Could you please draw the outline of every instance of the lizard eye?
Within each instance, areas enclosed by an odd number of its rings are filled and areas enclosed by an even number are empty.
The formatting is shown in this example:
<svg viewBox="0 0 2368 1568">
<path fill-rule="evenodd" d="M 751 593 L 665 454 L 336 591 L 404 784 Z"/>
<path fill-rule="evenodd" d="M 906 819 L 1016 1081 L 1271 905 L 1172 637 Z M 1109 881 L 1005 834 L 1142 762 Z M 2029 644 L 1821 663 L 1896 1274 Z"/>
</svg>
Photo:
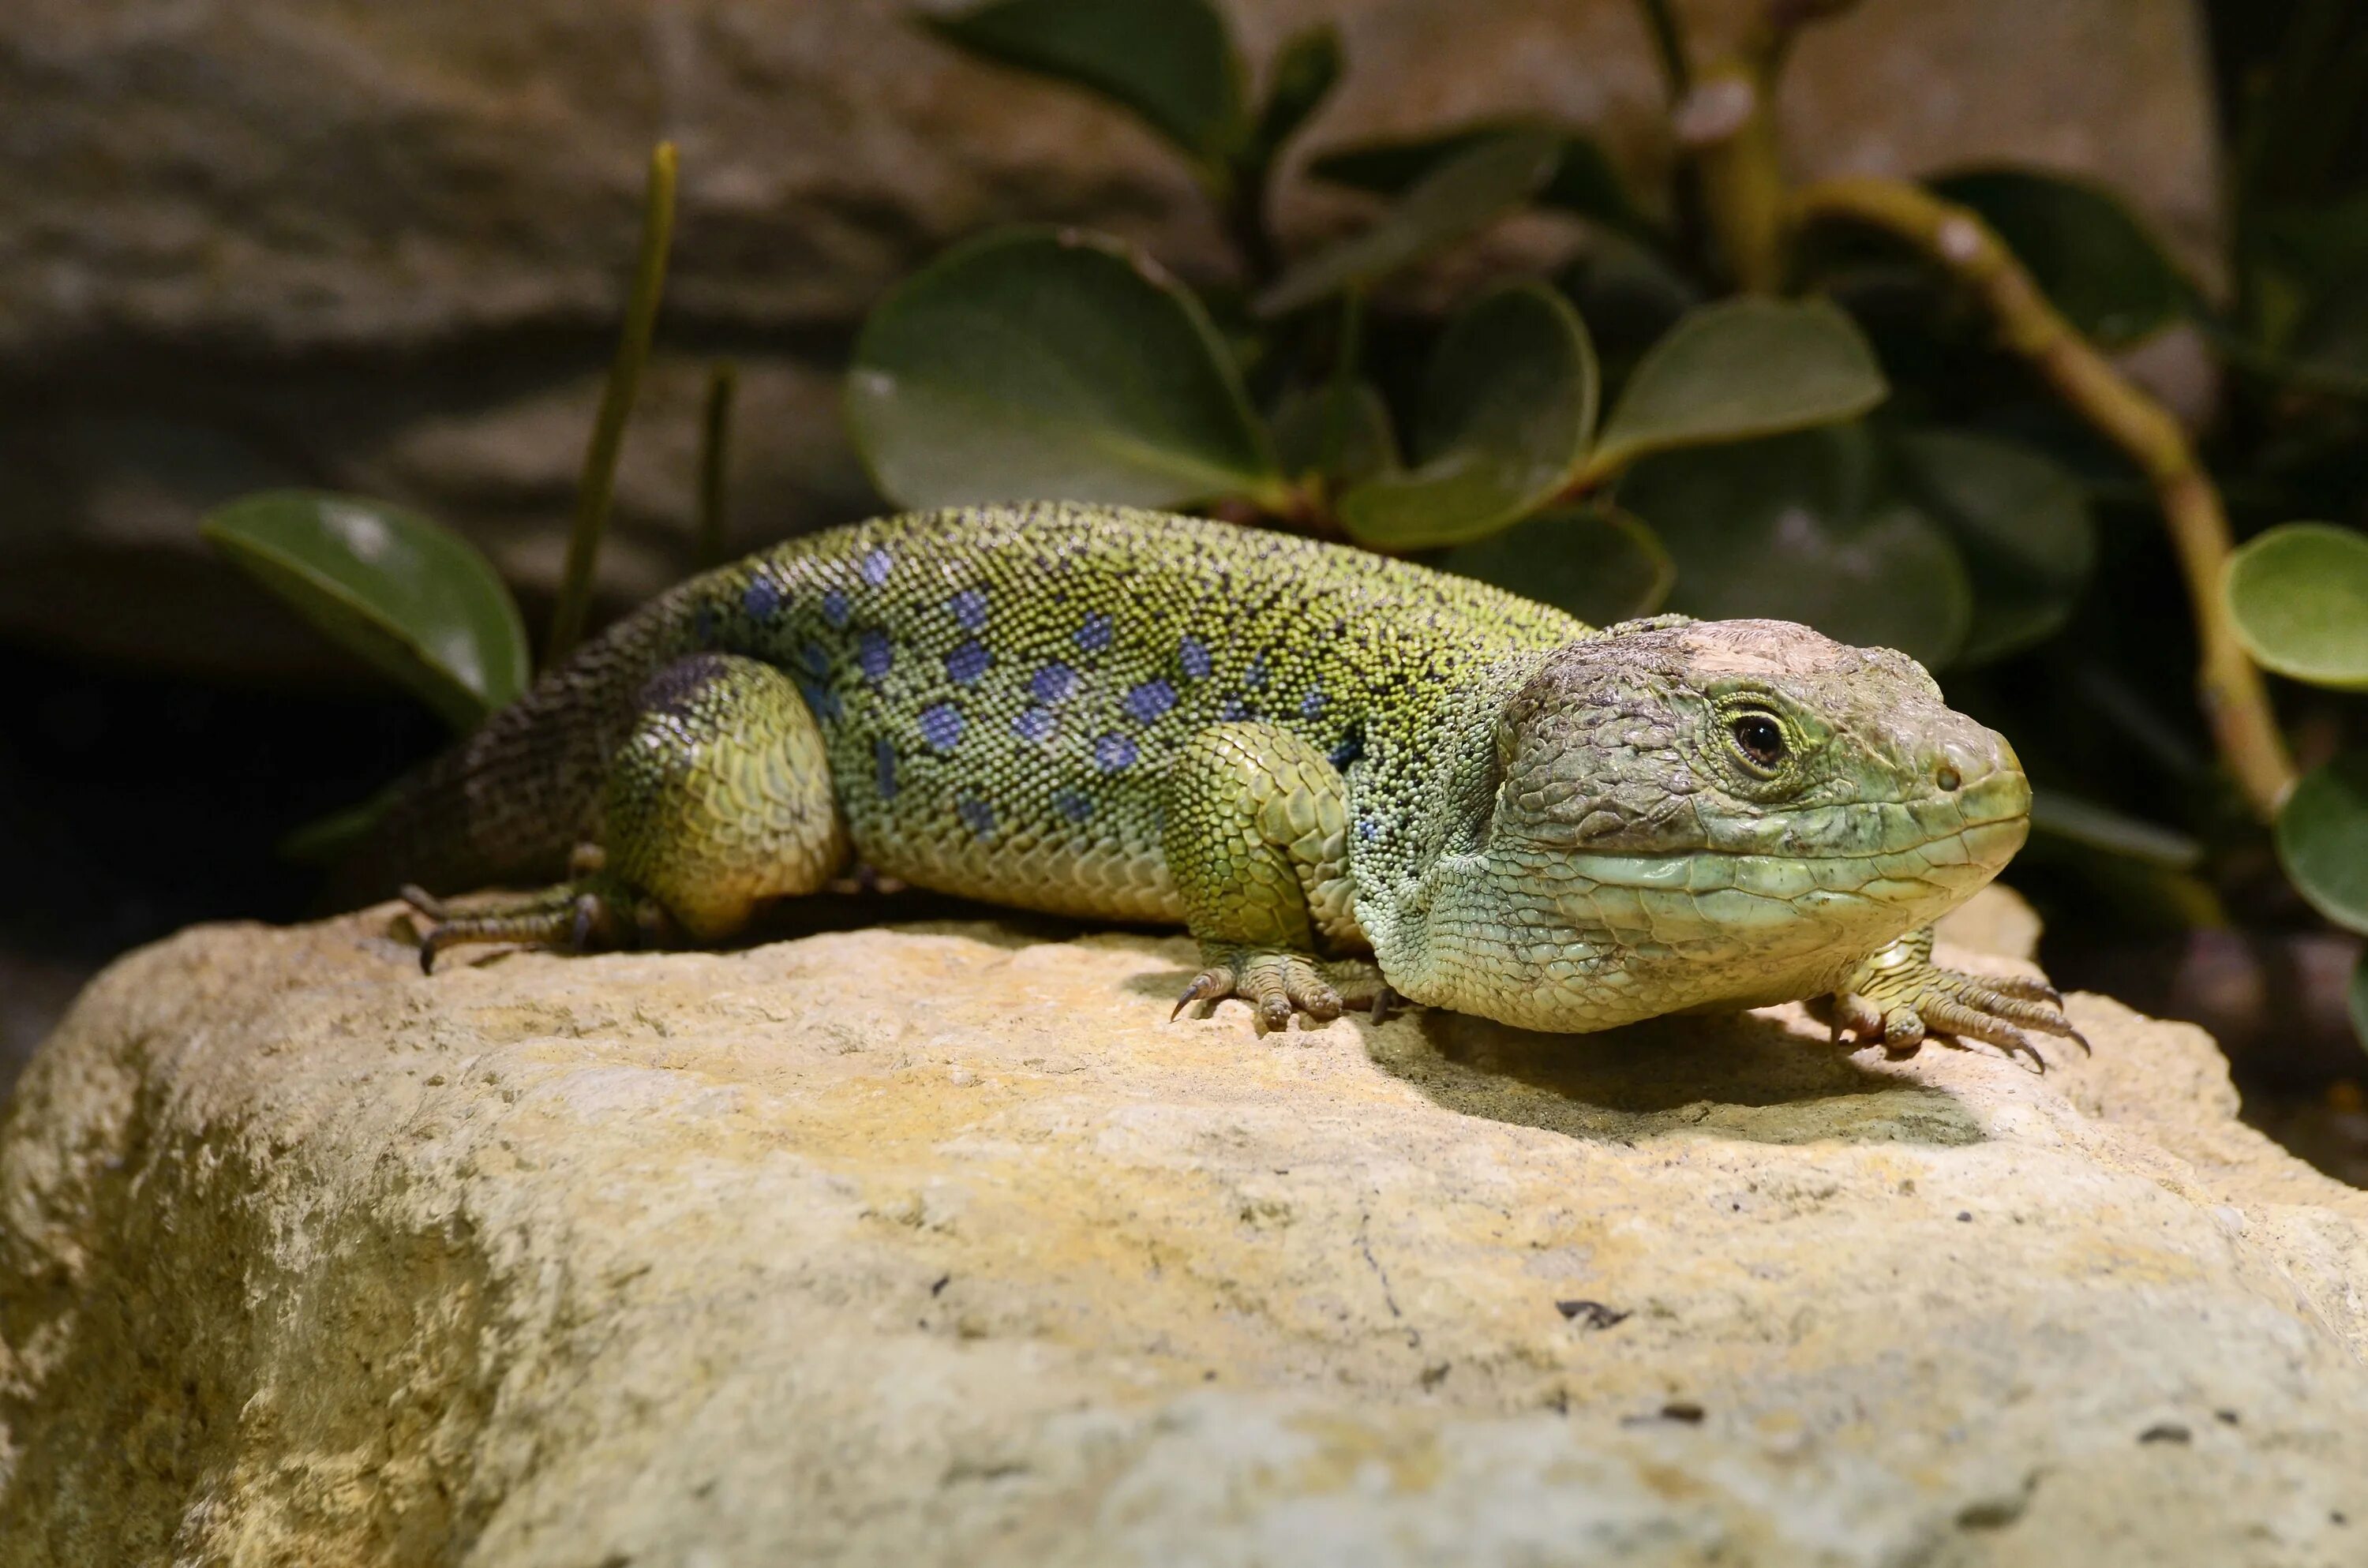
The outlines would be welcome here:
<svg viewBox="0 0 2368 1568">
<path fill-rule="evenodd" d="M 1770 773 L 1780 767 L 1787 755 L 1788 745 L 1782 727 L 1774 718 L 1765 713 L 1750 712 L 1736 717 L 1729 725 L 1730 733 L 1742 757 L 1757 772 Z"/>
</svg>

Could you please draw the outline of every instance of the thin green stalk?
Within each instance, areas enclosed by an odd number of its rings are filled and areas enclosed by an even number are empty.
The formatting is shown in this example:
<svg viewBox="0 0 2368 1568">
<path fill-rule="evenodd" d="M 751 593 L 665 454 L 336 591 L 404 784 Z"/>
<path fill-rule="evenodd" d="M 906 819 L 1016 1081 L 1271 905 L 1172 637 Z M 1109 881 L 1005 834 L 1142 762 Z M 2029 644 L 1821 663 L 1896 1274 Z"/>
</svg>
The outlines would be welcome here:
<svg viewBox="0 0 2368 1568">
<path fill-rule="evenodd" d="M 719 564 L 727 558 L 727 465 L 731 424 L 737 381 L 736 365 L 726 359 L 711 367 L 704 403 L 699 479 L 699 527 L 696 562 L 703 570 Z"/>
<path fill-rule="evenodd" d="M 545 655 L 545 668 L 556 664 L 580 641 L 587 619 L 599 548 L 613 498 L 615 474 L 625 427 L 648 356 L 663 289 L 674 215 L 678 155 L 673 142 L 661 142 L 651 154 L 639 254 L 625 320 L 580 477 L 575 518 Z"/>
<path fill-rule="evenodd" d="M 1691 90 L 1691 81 L 1684 38 L 1668 0 L 1638 0 L 1664 78 L 1668 99 L 1673 106 Z"/>
<path fill-rule="evenodd" d="M 1349 413 L 1360 356 L 1365 291 L 1363 285 L 1352 282 L 1342 293 L 1338 341 L 1328 390 L 1321 472 L 1326 475 L 1338 473 L 1348 432 Z"/>
</svg>

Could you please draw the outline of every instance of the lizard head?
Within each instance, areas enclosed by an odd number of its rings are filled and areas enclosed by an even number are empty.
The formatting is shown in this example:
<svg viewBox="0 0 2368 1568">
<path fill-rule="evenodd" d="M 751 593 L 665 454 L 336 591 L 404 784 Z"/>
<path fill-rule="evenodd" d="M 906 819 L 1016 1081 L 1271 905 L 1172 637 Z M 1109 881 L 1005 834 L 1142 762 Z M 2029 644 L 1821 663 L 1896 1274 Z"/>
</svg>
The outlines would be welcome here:
<svg viewBox="0 0 2368 1568">
<path fill-rule="evenodd" d="M 1801 625 L 1774 621 L 1698 622 L 1667 617 L 1615 628 L 1551 653 L 1495 715 L 1493 764 L 1470 793 L 1463 849 L 1439 860 L 1429 923 L 1431 946 L 1459 922 L 1509 935 L 1515 961 L 1491 965 L 1452 1006 L 1534 1028 L 1583 1029 L 1689 1007 L 1746 1006 L 1822 994 L 1852 964 L 1964 902 L 2004 868 L 2026 837 L 2030 788 L 2006 739 L 1949 708 L 1927 671 L 1896 651 L 1847 647 Z M 1478 932 L 1453 945 L 1470 952 Z"/>
</svg>

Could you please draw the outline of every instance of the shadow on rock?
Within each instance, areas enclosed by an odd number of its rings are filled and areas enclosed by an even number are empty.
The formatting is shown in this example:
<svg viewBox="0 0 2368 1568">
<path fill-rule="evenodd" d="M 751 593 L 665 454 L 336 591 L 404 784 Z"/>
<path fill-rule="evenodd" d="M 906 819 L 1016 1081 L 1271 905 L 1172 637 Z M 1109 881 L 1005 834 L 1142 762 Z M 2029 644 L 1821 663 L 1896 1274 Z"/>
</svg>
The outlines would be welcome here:
<svg viewBox="0 0 2368 1568">
<path fill-rule="evenodd" d="M 1959 1145 L 1980 1142 L 1985 1135 L 1973 1113 L 1952 1093 L 1900 1073 L 1868 1066 L 1767 1015 L 1663 1018 L 1597 1035 L 1531 1033 L 1465 1015 L 1429 1010 L 1366 1032 L 1367 1049 L 1377 1064 L 1452 1111 L 1586 1138 L 1633 1143 L 1688 1129 L 1775 1145 L 1833 1141 Z"/>
</svg>

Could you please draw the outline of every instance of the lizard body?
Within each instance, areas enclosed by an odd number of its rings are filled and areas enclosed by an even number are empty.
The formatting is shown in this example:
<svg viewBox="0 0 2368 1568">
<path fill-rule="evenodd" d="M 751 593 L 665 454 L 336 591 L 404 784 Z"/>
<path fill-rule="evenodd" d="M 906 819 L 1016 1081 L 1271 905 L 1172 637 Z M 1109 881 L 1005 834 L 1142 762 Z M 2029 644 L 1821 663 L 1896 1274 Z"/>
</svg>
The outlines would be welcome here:
<svg viewBox="0 0 2368 1568">
<path fill-rule="evenodd" d="M 425 951 L 472 938 L 613 941 L 670 931 L 720 939 L 767 899 L 817 890 L 853 860 L 932 890 L 1069 915 L 1188 924 L 1207 962 L 1186 1000 L 1244 995 L 1270 1027 L 1377 988 L 1536 1028 L 1584 1031 L 1671 1011 L 1833 995 L 1839 1022 L 1906 1048 L 1931 1026 L 2026 1047 L 2016 1025 L 2066 1031 L 2044 987 L 1987 984 L 1931 968 L 1926 926 L 1992 878 L 2023 839 L 2029 790 L 2005 741 L 1946 708 L 1923 670 L 1894 652 L 1850 649 L 1787 622 L 1641 621 L 1603 631 L 1485 584 L 1304 539 L 1126 509 L 1042 505 L 891 517 L 793 541 L 682 585 L 595 640 L 422 777 L 389 814 L 381 855 L 414 879 L 450 887 L 561 877 L 579 843 L 599 846 L 601 866 L 542 898 L 438 921 Z"/>
</svg>

